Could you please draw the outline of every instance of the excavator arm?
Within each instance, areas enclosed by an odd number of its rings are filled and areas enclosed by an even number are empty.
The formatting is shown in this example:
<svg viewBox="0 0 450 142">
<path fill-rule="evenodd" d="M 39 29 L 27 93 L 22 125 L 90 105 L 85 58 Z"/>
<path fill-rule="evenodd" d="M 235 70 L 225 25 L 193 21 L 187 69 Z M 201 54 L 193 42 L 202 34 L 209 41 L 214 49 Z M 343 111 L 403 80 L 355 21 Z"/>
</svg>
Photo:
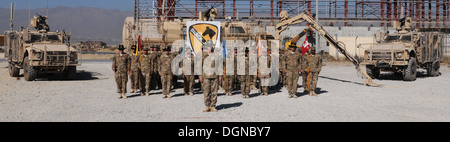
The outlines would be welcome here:
<svg viewBox="0 0 450 142">
<path fill-rule="evenodd" d="M 286 49 L 290 46 L 296 46 L 300 48 L 300 47 L 295 44 L 300 40 L 300 38 L 304 36 L 305 34 L 306 36 L 307 30 L 306 28 L 305 30 L 304 30 L 298 34 L 293 38 L 285 43 L 285 49 Z"/>
<path fill-rule="evenodd" d="M 328 43 L 332 44 L 341 53 L 355 65 L 358 72 L 364 76 L 366 80 L 364 84 L 364 85 L 373 86 L 381 86 L 377 84 L 372 82 L 372 78 L 361 68 L 359 61 L 352 56 L 346 51 L 344 43 L 335 39 L 311 16 L 305 11 L 302 13 L 294 17 L 290 18 L 287 13 L 286 11 L 283 11 L 279 14 L 281 19 L 277 25 L 276 23 L 275 30 L 277 34 L 277 38 L 280 39 L 281 37 L 281 32 L 285 31 L 289 26 L 299 24 L 305 22 L 309 24 L 312 29 L 318 33 L 328 41 Z"/>
</svg>

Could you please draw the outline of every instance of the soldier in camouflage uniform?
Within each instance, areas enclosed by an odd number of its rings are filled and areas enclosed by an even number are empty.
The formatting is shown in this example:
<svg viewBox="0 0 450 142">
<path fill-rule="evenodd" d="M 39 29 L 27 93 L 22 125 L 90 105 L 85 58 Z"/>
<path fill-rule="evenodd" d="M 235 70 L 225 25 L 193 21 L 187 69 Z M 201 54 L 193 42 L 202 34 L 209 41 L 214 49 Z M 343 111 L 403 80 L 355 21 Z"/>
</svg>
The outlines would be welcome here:
<svg viewBox="0 0 450 142">
<path fill-rule="evenodd" d="M 245 69 L 245 74 L 241 75 L 238 74 L 238 76 L 241 86 L 241 92 L 243 96 L 243 98 L 249 98 L 250 88 L 251 78 L 249 74 L 249 61 L 248 52 L 249 52 L 248 48 L 246 48 L 245 53 L 245 65 L 244 63 Z"/>
<path fill-rule="evenodd" d="M 139 62 L 139 58 L 140 58 L 139 54 L 136 54 L 136 50 L 137 50 L 135 45 L 133 45 L 131 49 L 132 49 L 133 52 L 131 56 L 130 55 L 131 61 L 131 69 L 129 77 L 130 77 L 131 89 L 132 89 L 131 93 L 137 93 L 137 90 L 138 88 L 142 90 L 142 86 L 141 88 L 139 83 L 140 79 L 140 75 Z"/>
<path fill-rule="evenodd" d="M 202 76 L 198 77 L 202 83 L 202 87 L 204 96 L 204 103 L 206 107 L 206 109 L 202 111 L 205 112 L 217 112 L 217 109 L 215 108 L 217 100 L 218 84 L 219 81 L 221 81 L 221 77 L 214 72 L 212 75 L 207 75 L 205 70 L 203 70 Z M 202 60 L 203 66 L 211 66 L 209 67 L 214 68 L 216 67 L 215 60 L 209 65 L 205 64 L 205 59 L 209 56 L 213 56 L 210 58 L 214 58 L 218 54 L 213 53 L 214 47 L 213 49 L 213 45 L 208 45 L 208 44 L 204 46 L 207 48 L 208 53 L 203 53 L 202 56 Z"/>
<path fill-rule="evenodd" d="M 289 93 L 289 98 L 297 98 L 296 94 L 297 92 L 297 85 L 299 73 L 299 67 L 301 64 L 301 62 L 299 54 L 295 53 L 295 50 L 296 46 L 290 46 L 290 50 L 286 52 L 286 57 L 285 61 L 286 63 L 286 67 L 285 71 L 286 77 L 287 89 Z"/>
<path fill-rule="evenodd" d="M 253 89 L 257 89 L 257 81 L 258 77 L 257 74 L 255 75 L 250 75 L 251 82 L 250 84 L 250 88 Z M 257 54 L 256 51 L 257 53 L 256 49 L 251 48 L 253 49 L 251 50 L 250 50 L 249 54 L 255 55 L 257 56 L 256 61 L 254 61 L 255 63 L 248 64 L 251 66 L 248 68 L 257 68 L 258 64 L 258 56 L 255 54 Z"/>
<path fill-rule="evenodd" d="M 309 55 L 308 60 L 309 73 L 308 78 L 310 80 L 309 93 L 310 91 L 309 95 L 314 96 L 316 96 L 315 90 L 317 85 L 318 78 L 318 74 L 320 73 L 322 65 L 322 59 L 320 55 L 316 55 L 315 50 L 316 52 L 316 48 L 313 45 L 311 48 L 311 55 Z"/>
<path fill-rule="evenodd" d="M 164 49 L 164 53 L 160 56 L 158 63 L 158 67 L 159 67 L 158 71 L 160 76 L 161 76 L 162 90 L 163 94 L 163 98 L 171 98 L 170 94 L 172 81 L 173 74 L 171 70 L 171 63 L 173 59 L 173 56 L 170 55 L 170 46 L 168 46 Z"/>
<path fill-rule="evenodd" d="M 190 49 L 188 49 L 186 50 L 187 54 L 185 55 L 184 55 L 182 67 L 183 69 L 184 85 L 184 89 L 185 95 L 189 95 L 192 96 L 194 95 L 193 90 L 193 85 L 195 80 L 194 75 L 194 57 L 191 53 Z M 188 64 L 190 67 L 189 71 L 188 69 Z"/>
<path fill-rule="evenodd" d="M 302 62 L 300 70 L 302 77 L 302 85 L 304 89 L 304 91 L 302 92 L 307 93 L 308 91 L 308 81 L 307 83 L 309 70 L 308 67 L 308 53 L 304 53 L 301 57 Z"/>
<path fill-rule="evenodd" d="M 128 74 L 130 70 L 130 58 L 128 54 L 124 52 L 125 47 L 124 49 L 123 45 L 119 45 L 119 53 L 116 53 L 112 60 L 113 60 L 112 67 L 112 69 L 115 75 L 115 79 L 117 87 L 117 91 L 119 94 L 119 99 L 122 98 L 127 98 L 125 94 L 126 94 L 127 90 L 126 92 L 128 78 Z"/>
<path fill-rule="evenodd" d="M 140 63 L 140 67 L 142 74 L 143 79 L 144 77 L 144 84 L 143 82 L 142 86 L 145 86 L 145 90 L 141 90 L 142 95 L 149 96 L 150 86 L 151 77 L 153 73 L 152 63 L 153 65 L 154 56 L 149 55 L 148 52 L 148 50 L 150 49 L 146 48 L 143 50 L 144 56 L 143 54 Z"/>
<path fill-rule="evenodd" d="M 224 59 L 225 66 L 224 70 L 225 68 L 224 76 L 225 74 L 224 81 L 224 86 L 225 94 L 228 96 L 232 96 L 233 86 L 234 86 L 236 70 L 235 71 L 236 66 L 235 59 L 236 56 L 227 56 L 225 60 Z M 226 63 L 228 62 L 234 62 L 234 64 L 232 68 L 226 68 Z M 234 74 L 229 75 L 225 73 L 229 70 L 234 70 Z M 231 55 L 230 53 L 229 55 Z"/>
<path fill-rule="evenodd" d="M 260 91 L 262 96 L 267 96 L 268 94 L 269 88 L 268 84 L 262 84 L 262 79 L 269 79 L 271 75 L 270 72 L 271 72 L 270 70 L 264 71 L 265 70 L 260 70 Z M 263 56 L 260 57 L 260 60 L 266 60 L 267 62 L 267 68 L 271 68 L 271 49 L 268 49 L 267 53 L 263 52 Z M 260 67 L 257 68 L 260 69 Z M 268 71 L 268 75 L 267 73 Z"/>
</svg>

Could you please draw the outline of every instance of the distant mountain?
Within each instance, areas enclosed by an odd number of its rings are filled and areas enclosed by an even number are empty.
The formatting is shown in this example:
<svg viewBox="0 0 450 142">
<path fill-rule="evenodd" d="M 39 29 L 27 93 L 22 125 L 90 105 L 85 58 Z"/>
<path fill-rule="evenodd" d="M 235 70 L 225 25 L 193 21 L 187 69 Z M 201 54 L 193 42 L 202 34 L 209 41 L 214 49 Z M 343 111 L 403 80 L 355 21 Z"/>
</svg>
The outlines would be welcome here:
<svg viewBox="0 0 450 142">
<path fill-rule="evenodd" d="M 48 8 L 49 16 L 48 22 L 51 31 L 66 29 L 65 30 L 72 33 L 72 42 L 89 40 L 94 41 L 103 41 L 109 44 L 118 44 L 121 42 L 123 25 L 125 18 L 133 15 L 133 11 L 123 11 L 89 7 L 81 7 L 73 8 L 60 6 L 53 8 Z M 22 9 L 18 10 L 15 10 L 14 21 L 14 29 L 20 29 L 21 26 L 28 27 L 29 23 L 28 14 L 28 9 Z M 0 31 L 2 35 L 4 30 L 8 30 L 10 25 L 10 9 L 0 8 Z M 41 15 L 47 15 L 47 8 L 42 8 L 31 10 L 31 18 L 37 13 Z"/>
</svg>

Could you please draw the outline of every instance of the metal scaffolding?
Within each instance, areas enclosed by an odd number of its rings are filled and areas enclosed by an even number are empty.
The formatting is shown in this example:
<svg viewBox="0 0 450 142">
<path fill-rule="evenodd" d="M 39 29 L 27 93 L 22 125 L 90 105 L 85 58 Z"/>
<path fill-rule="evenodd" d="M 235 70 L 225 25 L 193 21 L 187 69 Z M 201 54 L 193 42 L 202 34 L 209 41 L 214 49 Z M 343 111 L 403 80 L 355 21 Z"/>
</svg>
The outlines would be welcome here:
<svg viewBox="0 0 450 142">
<path fill-rule="evenodd" d="M 285 10 L 291 15 L 295 15 L 305 10 L 311 14 L 319 14 L 321 25 L 346 26 L 371 26 L 392 27 L 394 20 L 400 19 L 402 14 L 413 18 L 416 27 L 421 28 L 447 28 L 448 26 L 450 0 L 319 0 L 318 5 L 319 13 L 315 13 L 316 6 L 316 0 L 292 0 L 290 1 L 280 0 L 190 0 L 135 0 L 135 20 L 142 19 L 157 19 L 159 22 L 163 17 L 167 20 L 173 20 L 178 18 L 189 19 L 194 19 L 198 18 L 198 13 L 212 7 L 216 8 L 220 11 L 218 19 L 224 19 L 229 16 L 234 20 L 239 19 L 248 19 L 252 17 L 265 21 L 273 25 L 278 20 L 278 16 L 281 11 Z"/>
</svg>

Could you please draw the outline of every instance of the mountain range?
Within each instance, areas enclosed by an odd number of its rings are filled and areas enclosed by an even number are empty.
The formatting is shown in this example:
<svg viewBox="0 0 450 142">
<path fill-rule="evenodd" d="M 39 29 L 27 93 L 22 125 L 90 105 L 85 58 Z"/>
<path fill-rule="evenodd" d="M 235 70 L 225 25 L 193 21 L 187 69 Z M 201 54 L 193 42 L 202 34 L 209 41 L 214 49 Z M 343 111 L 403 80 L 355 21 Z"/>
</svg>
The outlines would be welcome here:
<svg viewBox="0 0 450 142">
<path fill-rule="evenodd" d="M 49 8 L 48 13 L 49 17 L 47 21 L 51 31 L 64 30 L 72 34 L 72 42 L 81 41 L 102 41 L 111 44 L 121 44 L 123 24 L 126 17 L 133 16 L 133 11 L 123 11 L 115 9 L 108 9 L 89 7 L 79 7 L 75 8 L 60 6 L 59 7 Z M 29 9 L 19 9 L 14 11 L 14 29 L 19 30 L 21 26 L 24 27 L 28 27 L 29 23 Z M 10 9 L 0 8 L 0 34 L 3 34 L 3 31 L 10 29 Z M 33 9 L 30 13 L 32 18 L 36 14 L 43 15 L 47 15 L 47 8 L 41 8 L 39 9 Z"/>
</svg>

